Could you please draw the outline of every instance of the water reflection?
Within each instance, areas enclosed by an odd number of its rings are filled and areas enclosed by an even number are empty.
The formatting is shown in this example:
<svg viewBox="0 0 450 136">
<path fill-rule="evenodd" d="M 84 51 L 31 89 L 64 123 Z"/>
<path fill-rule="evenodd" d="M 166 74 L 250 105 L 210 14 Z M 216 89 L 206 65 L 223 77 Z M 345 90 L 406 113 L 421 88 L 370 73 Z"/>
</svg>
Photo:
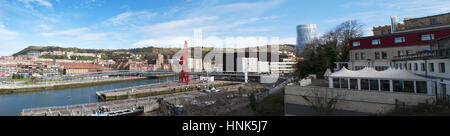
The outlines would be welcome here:
<svg viewBox="0 0 450 136">
<path fill-rule="evenodd" d="M 39 92 L 24 93 L 14 94 L 0 95 L 0 116 L 14 116 L 18 115 L 21 110 L 27 108 L 46 107 L 55 106 L 59 106 L 88 103 L 93 102 L 97 102 L 98 99 L 95 92 L 129 87 L 142 85 L 159 82 L 160 81 L 167 81 L 175 79 L 173 78 L 164 78 L 160 79 L 151 79 L 138 81 L 117 83 L 79 88 L 58 89 Z"/>
</svg>

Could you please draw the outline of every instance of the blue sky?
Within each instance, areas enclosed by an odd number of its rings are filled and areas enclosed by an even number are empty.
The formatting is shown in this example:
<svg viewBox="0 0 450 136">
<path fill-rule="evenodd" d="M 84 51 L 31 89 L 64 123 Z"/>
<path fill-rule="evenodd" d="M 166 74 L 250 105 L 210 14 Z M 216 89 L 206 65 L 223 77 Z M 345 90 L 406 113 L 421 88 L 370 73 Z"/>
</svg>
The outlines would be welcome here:
<svg viewBox="0 0 450 136">
<path fill-rule="evenodd" d="M 71 47 L 105 49 L 132 48 L 149 46 L 166 47 L 171 43 L 178 43 L 193 37 L 194 29 L 201 29 L 204 38 L 209 39 L 213 42 L 218 39 L 239 38 L 244 39 L 254 37 L 279 37 L 281 43 L 288 43 L 295 44 L 296 30 L 296 25 L 313 23 L 317 24 L 319 35 L 331 29 L 343 21 L 355 19 L 363 23 L 366 35 L 371 35 L 370 29 L 374 26 L 389 24 L 389 16 L 398 16 L 400 21 L 407 17 L 418 17 L 450 12 L 450 0 L 368 0 L 364 1 L 354 0 L 232 0 L 0 0 L 0 56 L 10 55 L 30 45 Z"/>
</svg>

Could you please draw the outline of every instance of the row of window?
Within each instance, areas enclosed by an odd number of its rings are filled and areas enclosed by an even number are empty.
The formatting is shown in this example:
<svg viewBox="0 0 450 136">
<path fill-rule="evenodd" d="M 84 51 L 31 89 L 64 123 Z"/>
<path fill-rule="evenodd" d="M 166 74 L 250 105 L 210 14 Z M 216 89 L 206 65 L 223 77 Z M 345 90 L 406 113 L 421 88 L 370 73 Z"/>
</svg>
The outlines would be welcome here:
<svg viewBox="0 0 450 136">
<path fill-rule="evenodd" d="M 425 41 L 434 40 L 434 34 L 423 34 L 425 35 L 421 35 L 421 41 Z M 394 39 L 394 43 L 402 43 L 406 42 L 405 37 L 395 37 Z M 381 44 L 381 40 L 379 39 L 374 39 L 376 40 L 372 40 L 371 43 L 373 45 L 379 45 Z M 351 45 L 355 47 L 360 46 L 360 41 L 354 41 Z"/>
<path fill-rule="evenodd" d="M 387 52 L 383 52 L 385 51 L 381 52 L 375 52 L 375 59 L 387 59 L 388 55 L 387 56 Z M 363 52 L 359 53 L 355 53 L 355 60 L 365 60 L 366 58 L 366 54 Z M 381 57 L 380 55 L 381 53 Z"/>
<path fill-rule="evenodd" d="M 413 63 L 404 63 L 404 65 L 400 64 L 395 64 L 395 67 L 399 69 L 406 69 L 410 71 L 412 71 L 413 69 L 412 64 L 413 66 Z M 447 72 L 445 70 L 445 63 L 438 63 L 438 71 L 439 73 L 443 73 Z M 429 63 L 428 66 L 428 70 L 429 68 L 428 72 L 435 72 L 435 68 L 434 63 Z M 427 66 L 426 68 L 425 63 L 420 63 L 420 71 L 424 71 L 423 72 L 427 71 Z M 419 71 L 419 68 L 418 63 L 414 63 L 414 67 L 414 71 Z"/>
<path fill-rule="evenodd" d="M 379 71 L 383 71 L 388 69 L 390 67 L 386 66 L 375 66 L 375 70 Z M 354 70 L 361 70 L 365 68 L 367 66 L 355 66 Z"/>
<path fill-rule="evenodd" d="M 392 83 L 392 91 L 395 92 L 422 93 L 425 94 L 427 93 L 427 83 L 424 81 L 418 81 L 398 80 L 393 80 Z M 360 83 L 361 90 L 378 91 L 391 91 L 390 89 L 391 85 L 389 80 L 380 80 L 366 79 L 362 79 L 361 78 Z M 357 79 L 335 78 L 333 78 L 333 87 L 336 88 L 358 89 L 358 84 Z M 416 89 L 414 89 L 414 83 L 415 81 L 415 85 Z"/>
<path fill-rule="evenodd" d="M 355 60 L 360 60 L 358 59 L 365 60 L 366 58 L 366 56 L 364 52 L 360 53 L 355 53 Z"/>
<path fill-rule="evenodd" d="M 406 55 L 410 55 L 414 53 L 410 50 L 406 50 Z M 397 53 L 397 56 L 403 56 L 403 52 L 399 50 Z"/>
</svg>

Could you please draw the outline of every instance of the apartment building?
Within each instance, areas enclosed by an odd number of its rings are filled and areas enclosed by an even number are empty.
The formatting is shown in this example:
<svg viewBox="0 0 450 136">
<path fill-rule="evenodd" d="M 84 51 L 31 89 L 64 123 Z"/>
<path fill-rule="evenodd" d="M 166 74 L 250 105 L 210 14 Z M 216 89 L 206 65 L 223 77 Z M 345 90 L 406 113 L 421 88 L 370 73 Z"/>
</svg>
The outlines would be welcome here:
<svg viewBox="0 0 450 136">
<path fill-rule="evenodd" d="M 15 74 L 19 71 L 18 70 L 17 64 L 0 64 L 0 74 L 10 75 Z"/>
<path fill-rule="evenodd" d="M 112 69 L 108 67 L 104 67 L 96 65 L 97 64 L 81 63 L 58 63 L 62 68 L 62 72 L 60 73 L 67 74 L 79 74 L 95 72 L 105 71 L 109 71 L 112 70 Z"/>
<path fill-rule="evenodd" d="M 395 68 L 399 69 L 403 69 L 413 73 L 419 75 L 432 79 L 434 79 L 436 86 L 436 94 L 442 99 L 450 99 L 450 36 L 438 39 L 431 42 L 431 50 L 429 51 L 419 52 L 414 54 L 406 55 L 399 56 L 394 58 L 393 63 Z"/>
<path fill-rule="evenodd" d="M 392 24 L 389 26 L 374 27 L 373 32 L 375 36 L 361 37 L 350 40 L 350 54 L 349 69 L 354 70 L 359 70 L 365 67 L 373 67 L 377 70 L 385 70 L 393 66 L 392 60 L 397 56 L 409 55 L 424 51 L 430 50 L 430 45 L 434 40 L 449 36 L 450 36 L 450 21 L 449 19 L 450 13 L 444 14 L 420 18 L 408 18 L 404 20 L 404 23 L 398 23 L 394 17 L 391 20 Z M 426 22 L 427 19 L 430 23 L 416 23 L 419 22 Z"/>
</svg>

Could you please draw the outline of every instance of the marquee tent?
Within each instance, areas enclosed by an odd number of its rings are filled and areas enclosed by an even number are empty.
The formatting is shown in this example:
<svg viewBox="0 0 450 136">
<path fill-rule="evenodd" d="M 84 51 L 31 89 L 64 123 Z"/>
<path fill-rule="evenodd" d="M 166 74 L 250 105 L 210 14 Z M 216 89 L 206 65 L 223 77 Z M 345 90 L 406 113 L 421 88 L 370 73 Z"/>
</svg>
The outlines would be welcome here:
<svg viewBox="0 0 450 136">
<path fill-rule="evenodd" d="M 332 73 L 329 77 L 329 88 L 342 88 L 362 90 L 381 91 L 400 92 L 423 93 L 431 94 L 431 79 L 426 78 L 409 72 L 405 70 L 394 69 L 390 68 L 384 71 L 378 71 L 370 67 L 367 67 L 361 70 L 357 71 L 348 70 L 344 67 L 339 71 Z"/>
</svg>

